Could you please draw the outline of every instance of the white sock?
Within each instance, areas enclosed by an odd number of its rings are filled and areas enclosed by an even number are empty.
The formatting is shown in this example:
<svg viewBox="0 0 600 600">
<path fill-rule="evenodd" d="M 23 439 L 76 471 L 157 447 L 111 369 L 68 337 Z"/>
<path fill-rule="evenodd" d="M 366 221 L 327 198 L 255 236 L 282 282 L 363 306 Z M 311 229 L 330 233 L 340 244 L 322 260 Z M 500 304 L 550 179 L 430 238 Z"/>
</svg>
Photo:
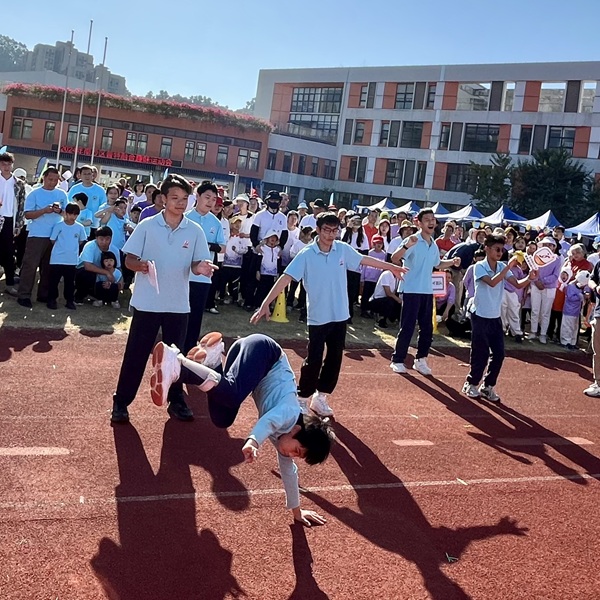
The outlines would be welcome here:
<svg viewBox="0 0 600 600">
<path fill-rule="evenodd" d="M 212 369 L 202 364 L 196 362 L 183 356 L 183 354 L 179 354 L 177 358 L 178 358 L 179 362 L 189 370 L 204 380 L 208 379 L 209 377 L 216 380 L 220 379 L 220 375 Z"/>
</svg>

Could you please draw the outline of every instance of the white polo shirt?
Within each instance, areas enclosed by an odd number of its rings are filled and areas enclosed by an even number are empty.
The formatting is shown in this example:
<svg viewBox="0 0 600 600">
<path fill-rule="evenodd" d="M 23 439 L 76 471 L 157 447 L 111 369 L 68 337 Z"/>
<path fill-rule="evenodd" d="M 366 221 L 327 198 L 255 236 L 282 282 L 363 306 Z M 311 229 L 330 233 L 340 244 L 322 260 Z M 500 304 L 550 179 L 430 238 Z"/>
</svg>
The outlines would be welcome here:
<svg viewBox="0 0 600 600">
<path fill-rule="evenodd" d="M 262 240 L 265 235 L 268 231 L 275 231 L 280 238 L 282 230 L 287 230 L 287 216 L 280 212 L 273 213 L 264 208 L 256 214 L 254 218 L 253 224 L 259 228 L 258 239 Z"/>
<path fill-rule="evenodd" d="M 210 254 L 204 233 L 201 227 L 184 217 L 177 228 L 173 230 L 167 225 L 162 212 L 157 215 L 146 219 L 139 223 L 123 247 L 123 252 L 147 260 L 155 262 L 160 293 L 151 284 L 148 275 L 137 272 L 130 305 L 138 310 L 149 312 L 190 313 L 189 296 L 189 279 L 192 261 L 210 260 Z"/>
<path fill-rule="evenodd" d="M 350 318 L 347 298 L 347 270 L 358 271 L 361 262 L 365 257 L 349 245 L 340 241 L 334 241 L 330 251 L 326 253 L 321 251 L 317 243 L 317 238 L 300 251 L 283 272 L 295 280 L 302 281 L 307 293 L 307 325 L 321 325 L 334 322 L 346 321 Z"/>
<path fill-rule="evenodd" d="M 14 210 L 15 196 L 14 192 L 15 182 L 14 176 L 11 175 L 7 180 L 2 176 L 0 176 L 0 216 L 8 218 L 14 218 Z"/>
</svg>

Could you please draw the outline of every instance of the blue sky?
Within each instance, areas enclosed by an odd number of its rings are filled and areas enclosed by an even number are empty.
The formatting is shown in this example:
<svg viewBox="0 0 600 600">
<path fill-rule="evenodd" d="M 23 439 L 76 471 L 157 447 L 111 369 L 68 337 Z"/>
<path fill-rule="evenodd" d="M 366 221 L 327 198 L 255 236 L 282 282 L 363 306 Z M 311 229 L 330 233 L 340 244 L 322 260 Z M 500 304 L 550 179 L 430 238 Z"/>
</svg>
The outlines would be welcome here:
<svg viewBox="0 0 600 600">
<path fill-rule="evenodd" d="M 70 38 L 71 29 L 75 29 L 75 43 L 79 50 L 86 51 L 89 19 L 95 20 L 91 52 L 101 62 L 105 35 L 109 38 L 107 65 L 112 71 L 126 77 L 129 90 L 138 95 L 165 88 L 170 94 L 205 95 L 233 108 L 240 108 L 255 95 L 258 73 L 261 68 L 280 68 L 558 61 L 600 60 L 597 27 L 600 16 L 600 0 L 503 0 L 499 3 L 492 0 L 355 0 L 286 2 L 281 0 L 210 2 L 146 0 L 142 2 L 109 0 L 87 3 L 76 0 L 58 0 L 50 5 L 36 1 L 28 3 L 28 9 L 4 11 L 0 32 L 24 43 L 31 49 L 37 43 L 49 43 Z"/>
</svg>

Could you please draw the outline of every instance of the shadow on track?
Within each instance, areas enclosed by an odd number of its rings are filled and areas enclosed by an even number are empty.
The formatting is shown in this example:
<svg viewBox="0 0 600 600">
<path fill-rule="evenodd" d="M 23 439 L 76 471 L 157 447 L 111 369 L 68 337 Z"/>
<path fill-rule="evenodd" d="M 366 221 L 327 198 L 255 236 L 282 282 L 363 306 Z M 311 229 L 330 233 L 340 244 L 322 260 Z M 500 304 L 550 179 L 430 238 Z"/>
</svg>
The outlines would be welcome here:
<svg viewBox="0 0 600 600">
<path fill-rule="evenodd" d="M 306 535 L 305 526 L 299 523 L 295 523 L 290 526 L 292 537 L 292 550 L 294 570 L 296 579 L 296 584 L 294 589 L 288 600 L 328 600 L 329 596 L 322 591 L 314 578 L 312 570 L 313 559 Z"/>
</svg>

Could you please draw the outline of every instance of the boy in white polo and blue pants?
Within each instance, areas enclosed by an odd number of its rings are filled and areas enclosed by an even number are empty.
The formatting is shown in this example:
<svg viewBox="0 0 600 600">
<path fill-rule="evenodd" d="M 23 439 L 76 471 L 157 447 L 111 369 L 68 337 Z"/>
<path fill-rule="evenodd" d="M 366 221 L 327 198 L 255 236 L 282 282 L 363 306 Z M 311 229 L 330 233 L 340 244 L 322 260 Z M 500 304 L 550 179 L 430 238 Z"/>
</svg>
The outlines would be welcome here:
<svg viewBox="0 0 600 600">
<path fill-rule="evenodd" d="M 301 369 L 298 387 L 299 402 L 305 411 L 310 400 L 310 410 L 323 417 L 332 416 L 333 411 L 327 402 L 326 395 L 334 391 L 340 372 L 345 342 L 347 322 L 350 317 L 348 303 L 341 300 L 347 297 L 347 270 L 358 271 L 361 265 L 392 271 L 399 279 L 406 272 L 404 268 L 361 254 L 347 243 L 336 240 L 340 224 L 338 217 L 332 212 L 323 212 L 317 218 L 316 224 L 317 238 L 303 248 L 289 264 L 251 319 L 255 325 L 262 317 L 270 318 L 269 306 L 291 282 L 302 280 L 307 296 L 308 352 Z M 326 346 L 327 352 L 323 361 Z"/>
<path fill-rule="evenodd" d="M 510 282 L 515 288 L 523 288 L 537 278 L 537 271 L 532 269 L 528 277 L 517 280 L 509 269 L 518 264 L 518 258 L 514 255 L 507 264 L 500 261 L 504 249 L 505 237 L 491 235 L 486 238 L 484 245 L 486 259 L 476 263 L 474 269 L 475 291 L 474 297 L 470 300 L 467 308 L 471 313 L 472 330 L 471 337 L 470 370 L 462 389 L 463 393 L 472 398 L 481 397 L 491 402 L 500 402 L 501 398 L 494 389 L 504 360 L 504 331 L 501 318 L 501 309 L 505 280 Z M 484 377 L 486 366 L 487 371 Z"/>
</svg>

